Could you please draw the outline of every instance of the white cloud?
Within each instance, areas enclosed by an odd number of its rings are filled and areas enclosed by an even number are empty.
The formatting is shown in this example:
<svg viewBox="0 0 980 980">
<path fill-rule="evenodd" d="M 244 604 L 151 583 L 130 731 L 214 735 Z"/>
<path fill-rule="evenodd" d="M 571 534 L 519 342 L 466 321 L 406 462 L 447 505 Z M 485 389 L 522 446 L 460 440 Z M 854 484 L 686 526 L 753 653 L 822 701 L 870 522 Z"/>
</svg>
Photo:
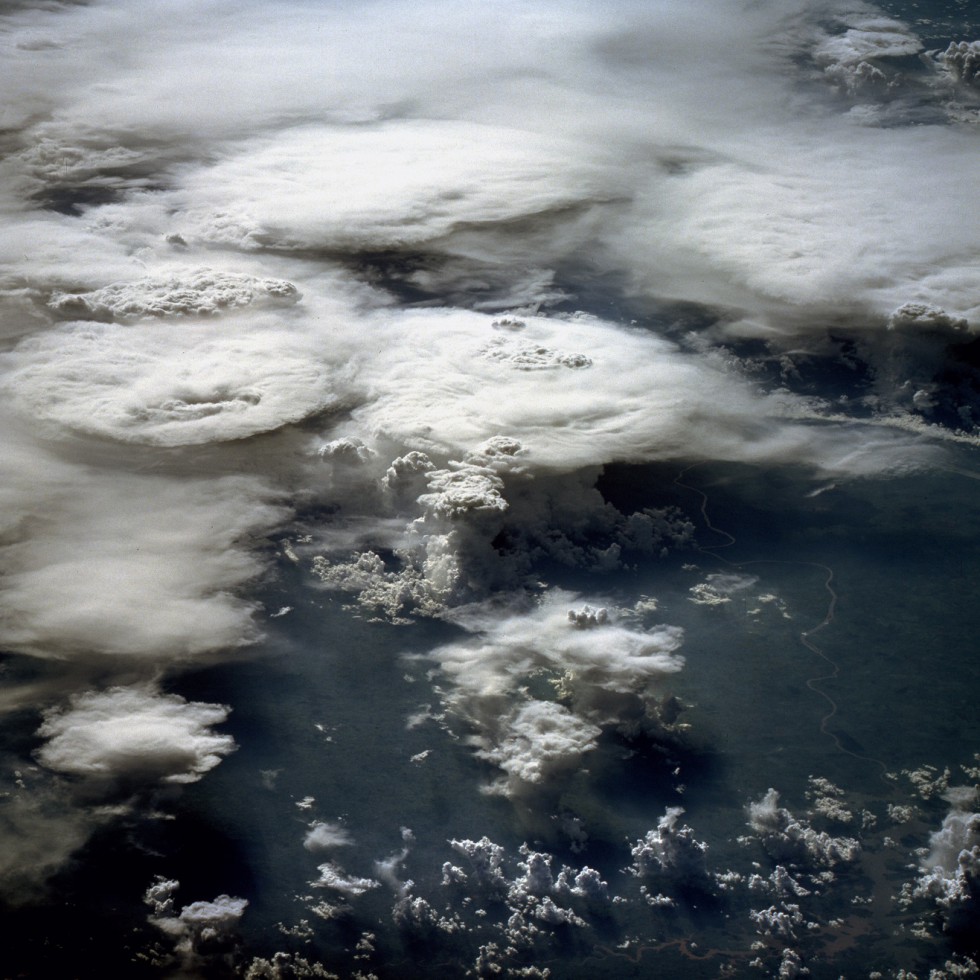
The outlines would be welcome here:
<svg viewBox="0 0 980 980">
<path fill-rule="evenodd" d="M 980 80 L 980 41 L 962 41 L 950 43 L 943 56 L 944 63 L 957 80 L 968 85 L 976 86 Z"/>
<path fill-rule="evenodd" d="M 311 887 L 326 888 L 339 892 L 350 897 L 357 897 L 372 889 L 379 887 L 379 882 L 373 879 L 363 878 L 348 874 L 343 868 L 331 861 L 318 866 L 319 877 L 310 883 Z"/>
<path fill-rule="evenodd" d="M 506 795 L 517 793 L 524 784 L 543 784 L 558 771 L 576 766 L 583 754 L 595 749 L 601 730 L 559 704 L 543 701 L 528 701 L 499 721 L 500 734 L 490 745 L 477 751 L 477 755 L 493 763 L 505 773 L 507 781 L 497 789 Z"/>
<path fill-rule="evenodd" d="M 849 19 L 844 33 L 828 37 L 816 46 L 814 56 L 818 62 L 850 65 L 871 59 L 908 56 L 917 54 L 922 48 L 922 44 L 906 25 L 901 22 L 880 17 L 858 17 Z"/>
<path fill-rule="evenodd" d="M 940 334 L 969 334 L 966 318 L 952 316 L 940 308 L 921 303 L 904 303 L 890 314 L 887 325 L 890 330 L 933 332 Z"/>
<path fill-rule="evenodd" d="M 629 733 L 663 727 L 659 712 L 663 680 L 681 668 L 684 660 L 676 654 L 683 634 L 680 629 L 663 625 L 641 633 L 596 616 L 594 624 L 585 613 L 568 609 L 575 597 L 554 591 L 528 612 L 497 607 L 492 603 L 463 609 L 452 618 L 473 634 L 472 639 L 436 648 L 429 656 L 451 685 L 442 692 L 445 704 L 478 731 L 472 739 L 479 756 L 501 768 L 505 778 L 493 788 L 508 795 L 520 794 L 529 785 L 543 785 L 557 773 L 579 764 L 580 758 L 594 748 L 603 725 L 616 725 Z M 529 697 L 522 689 L 530 677 L 550 680 L 563 703 Z"/>
<path fill-rule="evenodd" d="M 620 514 L 595 489 L 604 463 L 714 460 L 809 467 L 833 478 L 901 472 L 936 459 L 907 433 L 845 422 L 844 407 L 765 393 L 711 342 L 748 337 L 815 350 L 828 330 L 861 336 L 884 413 L 929 412 L 944 403 L 936 382 L 950 342 L 969 342 L 980 321 L 974 132 L 947 119 L 968 118 L 976 79 L 976 41 L 911 65 L 919 43 L 908 28 L 850 0 L 584 2 L 355 4 L 176 0 L 144 5 L 100 3 L 20 5 L 3 13 L 0 52 L 9 69 L 2 104 L 0 292 L 5 449 L 0 465 L 0 636 L 4 649 L 50 659 L 43 682 L 19 685 L 4 704 L 48 705 L 39 757 L 66 786 L 124 777 L 176 783 L 200 778 L 234 746 L 214 730 L 227 709 L 185 701 L 136 683 L 254 641 L 263 536 L 287 517 L 276 501 L 293 492 L 329 513 L 322 577 L 394 621 L 416 612 L 453 617 L 470 635 L 431 653 L 445 705 L 514 796 L 590 759 L 602 730 L 663 732 L 665 686 L 681 665 L 679 628 L 638 630 L 558 593 L 522 610 L 488 604 L 449 614 L 461 602 L 516 595 L 544 559 L 597 573 L 684 543 L 691 526 L 669 509 Z M 753 826 L 769 851 L 823 868 L 856 858 L 857 842 L 820 833 L 767 796 L 752 807 Z M 4 857 L 0 876 L 56 867 L 103 817 L 87 808 L 61 833 L 37 806 L 17 798 L 9 812 L 25 857 Z M 598 873 L 547 877 L 542 854 L 526 852 L 516 915 L 525 938 L 543 923 L 579 923 L 557 899 L 601 894 Z M 158 914 L 189 955 L 206 932 L 235 924 L 245 900 L 223 897 Z M 315 884 L 351 896 L 378 885 L 327 862 Z M 305 834 L 310 849 L 345 845 L 344 829 L 318 821 Z M 648 844 L 655 864 L 669 865 L 670 813 Z M 739 584 L 717 578 L 701 594 L 725 600 Z M 578 305 L 608 316 L 541 314 Z M 58 841 L 47 857 L 36 843 L 42 831 Z M 942 881 L 955 874 L 944 852 Z"/>
<path fill-rule="evenodd" d="M 260 574 L 263 565 L 246 549 L 246 538 L 261 534 L 283 519 L 285 512 L 269 502 L 270 491 L 255 479 L 236 477 L 198 480 L 105 471 L 59 463 L 39 451 L 22 470 L 16 452 L 4 460 L 11 477 L 5 493 L 13 540 L 0 551 L 5 573 L 0 589 L 6 610 L 0 634 L 8 648 L 43 656 L 89 657 L 103 653 L 171 660 L 236 647 L 255 638 L 254 604 L 233 594 Z"/>
<path fill-rule="evenodd" d="M 353 839 L 349 831 L 345 828 L 338 824 L 322 821 L 315 821 L 310 825 L 310 829 L 304 837 L 303 846 L 310 851 L 353 845 Z"/>
<path fill-rule="evenodd" d="M 447 120 L 398 119 L 358 125 L 319 125 L 278 131 L 275 136 L 246 143 L 214 167 L 187 169 L 167 204 L 179 212 L 173 226 L 190 242 L 203 241 L 248 249 L 260 247 L 341 249 L 384 248 L 418 245 L 441 236 L 463 223 L 502 222 L 563 207 L 598 192 L 582 163 L 582 147 L 517 129 Z"/>
<path fill-rule="evenodd" d="M 144 687 L 120 688 L 101 692 L 89 692 L 74 696 L 67 707 L 48 711 L 37 733 L 47 740 L 37 754 L 39 761 L 48 768 L 70 775 L 109 780 L 122 778 L 171 783 L 190 783 L 199 779 L 236 748 L 231 736 L 212 732 L 211 727 L 225 721 L 230 710 L 225 706 L 188 701 L 176 695 L 165 695 Z"/>
<path fill-rule="evenodd" d="M 602 270 L 632 271 L 637 294 L 720 303 L 779 333 L 822 331 L 830 314 L 879 318 L 904 301 L 933 302 L 975 319 L 977 236 L 969 220 L 972 155 L 968 136 L 936 126 L 868 128 L 806 87 L 815 67 L 877 65 L 918 49 L 911 30 L 863 3 L 768 3 L 733 6 L 698 0 L 679 10 L 674 4 L 618 5 L 600 15 L 586 5 L 508 7 L 508 17 L 455 2 L 404 9 L 390 2 L 337 11 L 295 2 L 292 16 L 276 16 L 258 4 L 245 4 L 230 18 L 222 3 L 167 5 L 171 13 L 141 11 L 138 31 L 128 11 L 108 5 L 43 18 L 55 43 L 33 57 L 21 98 L 46 104 L 47 118 L 27 143 L 45 142 L 44 180 L 91 180 L 90 171 L 132 170 L 142 160 L 144 184 L 165 189 L 140 192 L 130 211 L 177 222 L 153 230 L 248 249 L 272 245 L 382 248 L 427 242 L 459 264 L 455 278 L 479 289 L 480 269 L 504 265 L 520 276 L 548 275 L 569 253 L 604 254 Z M 502 226 L 525 217 L 531 252 Z M 270 47 L 280 53 L 274 74 L 255 69 Z M 533 225 L 545 213 L 558 224 L 540 241 Z M 10 45 L 20 60 L 24 54 L 15 21 Z M 91 57 L 106 44 L 118 53 L 112 61 Z M 112 118 L 113 133 L 100 133 L 93 119 Z M 377 71 L 377 45 L 386 48 L 384 71 Z M 958 46 L 948 63 L 967 63 Z M 152 148 L 143 133 L 166 137 Z M 418 273 L 439 282 L 439 268 Z"/>
<path fill-rule="evenodd" d="M 536 470 L 520 441 L 497 435 L 439 469 L 425 453 L 414 451 L 396 459 L 376 486 L 367 481 L 339 494 L 348 509 L 369 514 L 327 532 L 323 540 L 331 552 L 314 556 L 313 571 L 327 587 L 356 594 L 358 604 L 370 615 L 404 623 L 413 615 L 437 616 L 460 604 L 480 600 L 498 590 L 540 589 L 534 577 L 537 564 L 550 561 L 603 573 L 630 567 L 632 562 L 647 556 L 661 557 L 692 542 L 693 526 L 677 507 L 645 508 L 627 515 L 605 500 L 595 486 L 601 471 L 593 467 L 567 474 Z M 407 517 L 413 512 L 419 515 L 399 529 L 395 522 L 368 516 L 379 505 Z M 366 480 L 371 468 L 360 465 L 371 457 L 359 449 L 357 475 Z M 342 482 L 334 471 L 330 490 L 336 491 Z"/>
<path fill-rule="evenodd" d="M 677 627 L 658 626 L 646 631 L 633 630 L 609 620 L 590 629 L 581 629 L 569 617 L 577 597 L 554 589 L 527 613 L 495 608 L 493 604 L 461 610 L 454 619 L 476 635 L 473 640 L 438 648 L 432 655 L 444 673 L 451 677 L 461 693 L 477 695 L 505 690 L 522 674 L 541 667 L 568 673 L 569 685 L 594 686 L 616 694 L 644 691 L 647 686 L 681 669 L 684 659 L 676 654 L 684 633 Z"/>
<path fill-rule="evenodd" d="M 776 860 L 794 860 L 809 863 L 816 867 L 830 868 L 838 864 L 854 862 L 860 854 L 861 846 L 857 839 L 846 837 L 834 837 L 824 831 L 817 831 L 804 819 L 795 817 L 790 811 L 779 806 L 779 793 L 771 787 L 760 800 L 748 805 L 749 824 L 759 837 L 766 851 Z"/>
<path fill-rule="evenodd" d="M 174 273 L 165 278 L 146 278 L 129 282 L 118 282 L 87 293 L 54 293 L 48 306 L 65 319 L 122 320 L 180 315 L 187 316 L 210 316 L 224 311 L 249 306 L 284 306 L 296 302 L 299 297 L 295 286 L 285 280 L 267 279 L 206 269 L 194 269 L 181 275 Z"/>
<path fill-rule="evenodd" d="M 629 870 L 637 877 L 646 877 L 659 875 L 685 882 L 693 882 L 706 877 L 706 853 L 709 847 L 705 842 L 696 840 L 692 827 L 678 823 L 685 810 L 680 807 L 668 807 L 656 829 L 650 831 L 630 849 L 634 861 Z"/>
<path fill-rule="evenodd" d="M 913 896 L 932 898 L 943 911 L 948 927 L 955 931 L 975 931 L 977 915 L 980 911 L 980 813 L 970 811 L 967 807 L 976 804 L 976 789 L 963 787 L 946 795 L 955 804 L 944 819 L 942 828 L 931 835 L 929 852 L 921 858 L 922 872 L 912 892 Z"/>
<path fill-rule="evenodd" d="M 183 907 L 179 914 L 174 915 L 174 894 L 180 887 L 179 881 L 157 877 L 144 893 L 144 901 L 153 911 L 147 920 L 171 939 L 174 944 L 173 953 L 185 970 L 197 971 L 205 961 L 201 947 L 207 945 L 213 950 L 216 943 L 230 941 L 249 903 L 246 899 L 223 894 L 210 901 L 198 901 Z"/>
<path fill-rule="evenodd" d="M 112 324 L 73 323 L 27 339 L 7 358 L 8 376 L 4 383 L 11 404 L 29 417 L 71 431 L 167 447 L 240 439 L 297 422 L 342 400 L 349 393 L 349 373 L 338 350 L 324 351 L 308 331 L 294 328 L 271 314 L 250 313 L 215 322 Z M 150 305 L 153 301 L 144 296 L 140 302 Z"/>
<path fill-rule="evenodd" d="M 831 425 L 806 425 L 796 420 L 815 419 L 807 403 L 787 395 L 763 397 L 725 366 L 684 352 L 655 334 L 582 315 L 567 317 L 523 317 L 522 341 L 545 350 L 567 347 L 592 360 L 588 369 L 525 371 L 481 354 L 493 333 L 493 317 L 473 312 L 436 309 L 380 314 L 385 346 L 364 363 L 360 379 L 366 391 L 365 402 L 353 412 L 354 421 L 376 439 L 387 439 L 430 455 L 458 454 L 502 434 L 521 443 L 523 466 L 566 471 L 610 462 L 705 458 L 798 463 L 834 473 L 853 474 L 889 470 L 897 461 L 886 445 L 900 442 L 899 458 L 909 463 L 929 456 L 906 436 L 853 427 L 845 432 Z M 875 452 L 853 452 L 874 445 Z"/>
</svg>

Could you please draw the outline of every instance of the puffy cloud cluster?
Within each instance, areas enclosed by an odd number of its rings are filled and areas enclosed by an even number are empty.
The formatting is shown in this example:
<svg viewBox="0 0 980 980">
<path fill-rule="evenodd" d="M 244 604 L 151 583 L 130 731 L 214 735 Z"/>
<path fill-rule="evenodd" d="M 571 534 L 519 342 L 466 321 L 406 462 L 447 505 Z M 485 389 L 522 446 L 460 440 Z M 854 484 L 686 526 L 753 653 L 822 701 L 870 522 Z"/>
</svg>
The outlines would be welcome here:
<svg viewBox="0 0 980 980">
<path fill-rule="evenodd" d="M 532 609 L 524 612 L 497 608 L 492 604 L 463 610 L 453 618 L 473 635 L 467 640 L 441 647 L 428 654 L 450 684 L 443 692 L 444 703 L 463 721 L 476 729 L 472 737 L 478 755 L 500 767 L 505 777 L 493 788 L 510 796 L 524 792 L 529 785 L 540 785 L 556 772 L 578 765 L 582 756 L 593 749 L 603 727 L 611 725 L 628 734 L 660 731 L 674 719 L 663 708 L 662 681 L 684 665 L 677 652 L 684 634 L 677 627 L 659 626 L 646 631 L 632 629 L 596 615 L 592 623 L 589 608 L 568 610 L 573 596 L 553 591 Z M 550 683 L 557 700 L 532 697 L 526 687 L 532 677 Z"/>
<path fill-rule="evenodd" d="M 921 51 L 923 45 L 904 23 L 886 18 L 859 15 L 845 18 L 843 32 L 827 36 L 817 44 L 813 52 L 814 59 L 831 81 L 849 94 L 864 94 L 869 91 L 883 93 L 901 85 L 901 75 L 887 63 L 887 59 L 908 57 Z"/>
<path fill-rule="evenodd" d="M 175 915 L 174 894 L 180 886 L 179 882 L 158 876 L 145 892 L 144 901 L 153 910 L 148 921 L 174 942 L 173 954 L 184 969 L 199 969 L 205 961 L 204 957 L 233 938 L 234 933 L 249 903 L 244 899 L 223 894 L 210 901 L 198 901 L 184 907 Z"/>
<path fill-rule="evenodd" d="M 521 705 L 498 721 L 500 734 L 489 746 L 478 748 L 477 755 L 492 763 L 504 772 L 506 777 L 505 792 L 513 792 L 523 784 L 542 784 L 563 769 L 576 766 L 584 754 L 595 748 L 601 729 L 575 714 L 562 705 L 552 702 L 534 700 Z"/>
<path fill-rule="evenodd" d="M 47 712 L 38 733 L 48 741 L 37 753 L 39 761 L 54 771 L 88 778 L 189 783 L 198 780 L 236 747 L 231 736 L 214 733 L 210 728 L 226 720 L 229 709 L 225 706 L 188 701 L 176 695 L 164 695 L 147 688 L 114 688 L 103 692 L 89 692 L 73 697 L 67 707 Z"/>
<path fill-rule="evenodd" d="M 980 41 L 951 42 L 943 54 L 943 63 L 958 81 L 973 86 L 980 84 Z"/>
<path fill-rule="evenodd" d="M 244 974 L 245 980 L 298 980 L 298 978 L 322 978 L 322 980 L 338 980 L 337 975 L 329 971 L 320 962 L 311 961 L 301 955 L 278 951 L 268 958 L 256 956 L 249 965 Z"/>
<path fill-rule="evenodd" d="M 831 868 L 836 865 L 855 861 L 860 853 L 861 846 L 858 840 L 848 837 L 834 837 L 825 831 L 816 831 L 807 820 L 795 817 L 788 809 L 779 806 L 779 792 L 770 788 L 760 800 L 749 805 L 749 825 L 759 837 L 765 849 L 774 859 L 792 861 L 819 868 Z"/>
<path fill-rule="evenodd" d="M 958 932 L 969 932 L 975 930 L 980 909 L 980 813 L 969 811 L 966 807 L 976 802 L 976 790 L 949 794 L 955 806 L 944 819 L 941 829 L 931 835 L 929 851 L 921 860 L 922 871 L 913 891 L 913 896 L 933 898 L 942 911 L 949 929 Z"/>
<path fill-rule="evenodd" d="M 506 363 L 519 370 L 530 371 L 537 371 L 560 367 L 575 369 L 589 368 L 593 363 L 586 355 L 568 352 L 528 343 L 523 343 L 507 338 L 495 338 L 480 352 L 486 357 Z"/>
<path fill-rule="evenodd" d="M 262 279 L 245 274 L 199 269 L 181 275 L 174 273 L 165 278 L 150 277 L 130 282 L 117 282 L 91 292 L 70 294 L 55 291 L 47 305 L 64 319 L 109 321 L 172 316 L 211 316 L 226 310 L 258 305 L 287 305 L 299 299 L 297 288 L 286 280 Z"/>
<path fill-rule="evenodd" d="M 959 334 L 968 333 L 968 324 L 965 318 L 950 315 L 943 309 L 926 304 L 910 302 L 902 304 L 890 314 L 887 324 L 889 330 Z"/>
<path fill-rule="evenodd" d="M 321 555 L 314 558 L 313 571 L 326 586 L 357 593 L 359 605 L 394 622 L 406 622 L 405 613 L 437 615 L 450 605 L 478 595 L 501 571 L 499 558 L 490 544 L 500 531 L 500 515 L 508 510 L 501 473 L 511 468 L 523 451 L 520 442 L 497 436 L 459 461 L 450 461 L 446 468 L 437 468 L 426 454 L 415 450 L 394 460 L 378 484 L 382 500 L 396 510 L 412 509 L 420 515 L 405 528 L 394 551 L 398 564 L 391 569 L 374 550 L 363 551 L 346 561 L 337 561 Z"/>
<path fill-rule="evenodd" d="M 977 409 L 977 374 L 971 363 L 970 346 L 975 338 L 966 319 L 933 304 L 907 301 L 890 313 L 883 333 L 864 337 L 856 346 L 873 373 L 875 394 L 873 399 L 882 413 L 894 416 L 911 413 L 969 432 L 974 430 L 973 416 Z"/>
<path fill-rule="evenodd" d="M 689 590 L 691 594 L 689 599 L 696 604 L 708 606 L 715 606 L 729 604 L 732 600 L 732 596 L 752 587 L 759 579 L 755 576 L 731 573 L 712 573 L 707 576 L 705 581 L 694 586 Z"/>
<path fill-rule="evenodd" d="M 908 24 L 886 17 L 869 5 L 859 5 L 849 10 L 832 11 L 832 22 L 816 29 L 817 38 L 810 56 L 824 79 L 836 89 L 840 102 L 838 107 L 846 110 L 846 118 L 853 124 L 873 127 L 892 126 L 906 127 L 913 123 L 942 123 L 956 116 L 955 103 L 949 100 L 949 88 L 933 52 L 921 54 L 924 44 Z"/>
<path fill-rule="evenodd" d="M 693 829 L 687 825 L 678 825 L 684 809 L 680 807 L 668 807 L 664 816 L 659 820 L 657 828 L 650 831 L 630 849 L 634 861 L 629 869 L 632 874 L 638 877 L 662 876 L 683 882 L 697 882 L 707 877 L 706 860 L 708 844 L 695 838 Z"/>
<path fill-rule="evenodd" d="M 507 875 L 505 849 L 484 836 L 478 841 L 463 839 L 450 841 L 452 848 L 469 859 L 469 873 L 447 864 L 444 868 L 444 884 L 452 888 L 472 884 L 505 902 L 509 914 L 505 931 L 506 938 L 517 945 L 530 945 L 545 926 L 587 926 L 583 914 L 604 909 L 610 901 L 608 884 L 595 869 L 585 866 L 578 870 L 564 865 L 556 876 L 552 869 L 553 855 L 536 851 L 525 844 L 519 848 L 521 859 L 517 863 L 517 873 L 512 879 Z"/>
<path fill-rule="evenodd" d="M 416 450 L 395 459 L 377 484 L 359 484 L 360 500 L 369 499 L 402 515 L 418 514 L 392 541 L 390 524 L 372 523 L 371 531 L 393 555 L 387 560 L 373 547 L 348 556 L 316 555 L 312 570 L 327 587 L 355 593 L 359 605 L 374 616 L 404 623 L 409 615 L 444 615 L 452 606 L 481 599 L 492 591 L 521 589 L 539 563 L 546 560 L 602 572 L 627 567 L 632 557 L 666 555 L 670 549 L 689 546 L 694 526 L 675 508 L 649 508 L 626 515 L 605 500 L 594 486 L 600 472 L 590 469 L 566 476 L 535 469 L 521 441 L 496 435 L 462 457 L 439 468 L 426 453 Z M 369 457 L 363 446 L 351 457 L 353 470 Z M 348 444 L 347 438 L 329 445 Z"/>
<path fill-rule="evenodd" d="M 776 936 L 783 939 L 796 939 L 796 931 L 804 922 L 804 918 L 799 906 L 793 903 L 782 903 L 778 906 L 774 905 L 762 910 L 753 910 L 750 914 L 752 920 L 756 923 L 760 933 L 769 936 Z"/>
<path fill-rule="evenodd" d="M 454 520 L 474 512 L 487 511 L 503 511 L 507 509 L 507 504 L 500 492 L 503 488 L 503 481 L 493 473 L 478 465 L 465 463 L 457 468 L 431 471 L 427 479 L 427 493 L 419 497 L 418 501 L 426 511 L 426 517 Z"/>
</svg>

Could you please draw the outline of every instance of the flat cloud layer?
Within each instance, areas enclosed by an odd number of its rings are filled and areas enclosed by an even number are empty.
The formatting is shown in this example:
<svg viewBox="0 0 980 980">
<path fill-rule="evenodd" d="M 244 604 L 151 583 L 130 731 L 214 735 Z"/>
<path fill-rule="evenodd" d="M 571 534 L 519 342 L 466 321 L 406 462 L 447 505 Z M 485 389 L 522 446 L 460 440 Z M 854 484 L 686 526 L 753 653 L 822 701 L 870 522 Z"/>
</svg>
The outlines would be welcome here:
<svg viewBox="0 0 980 980">
<path fill-rule="evenodd" d="M 499 223 L 568 206 L 598 194 L 597 181 L 579 159 L 579 146 L 519 130 L 447 120 L 401 119 L 354 126 L 318 126 L 281 131 L 257 144 L 245 143 L 227 159 L 210 168 L 197 168 L 178 175 L 179 189 L 162 203 L 187 215 L 174 223 L 184 239 L 223 242 L 245 249 L 259 247 L 341 249 L 404 247 L 439 238 L 460 224 Z"/>
<path fill-rule="evenodd" d="M 953 96 L 937 63 L 932 77 L 905 83 L 891 63 L 921 46 L 907 28 L 866 5 L 835 2 L 740 6 L 700 0 L 679 11 L 673 3 L 617 4 L 599 17 L 587 5 L 563 5 L 559 18 L 544 3 L 526 10 L 508 4 L 506 17 L 454 3 L 425 4 L 421 9 L 382 3 L 344 12 L 300 3 L 273 19 L 261 4 L 244 5 L 231 20 L 224 4 L 170 4 L 142 17 L 125 52 L 102 70 L 102 86 L 58 84 L 66 66 L 81 80 L 100 71 L 84 54 L 114 40 L 133 15 L 107 4 L 49 17 L 50 46 L 38 47 L 36 24 L 10 34 L 12 55 L 33 60 L 20 79 L 22 103 L 47 103 L 50 117 L 37 126 L 50 147 L 44 161 L 24 161 L 42 186 L 75 181 L 107 197 L 131 191 L 134 207 L 94 206 L 85 223 L 108 225 L 148 246 L 164 215 L 183 237 L 238 248 L 400 248 L 429 241 L 472 264 L 503 261 L 514 271 L 558 264 L 569 250 L 603 251 L 608 268 L 630 272 L 639 293 L 723 304 L 778 333 L 817 329 L 828 311 L 877 322 L 904 301 L 931 302 L 975 319 L 977 234 L 971 221 L 972 134 L 946 126 L 942 108 Z M 587 230 L 570 218 L 535 257 L 516 254 L 501 224 L 572 206 L 604 212 Z M 857 64 L 879 72 L 890 82 L 886 101 L 873 88 L 841 97 L 838 73 Z M 927 91 L 937 107 L 925 126 L 914 112 Z M 254 69 L 272 49 L 283 69 L 273 75 Z M 113 133 L 92 129 L 96 118 L 114 119 Z M 168 137 L 169 145 L 137 138 L 139 131 Z M 377 72 L 377 50 L 385 50 L 385 70 Z"/>
</svg>

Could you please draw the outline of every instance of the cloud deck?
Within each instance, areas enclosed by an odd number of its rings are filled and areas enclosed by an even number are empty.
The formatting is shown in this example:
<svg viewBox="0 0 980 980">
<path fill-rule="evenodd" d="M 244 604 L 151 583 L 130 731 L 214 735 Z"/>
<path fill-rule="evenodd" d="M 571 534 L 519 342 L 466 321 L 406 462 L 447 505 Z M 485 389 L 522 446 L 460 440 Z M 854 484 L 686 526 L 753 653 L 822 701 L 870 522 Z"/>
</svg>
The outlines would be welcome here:
<svg viewBox="0 0 980 980">
<path fill-rule="evenodd" d="M 896 888 L 896 907 L 867 913 L 882 969 L 904 968 L 889 929 L 924 941 L 934 977 L 974 969 L 978 884 L 976 767 L 947 745 L 954 782 L 912 804 L 920 783 L 888 771 L 876 796 L 857 768 L 879 760 L 842 729 L 862 714 L 835 685 L 848 659 L 832 616 L 873 572 L 904 567 L 888 550 L 921 527 L 930 562 L 968 541 L 979 407 L 980 241 L 976 219 L 978 24 L 932 49 L 910 13 L 831 1 L 578 4 L 373 3 L 350 9 L 292 0 L 277 3 L 14 3 L 0 15 L 5 76 L 0 167 L 0 423 L 0 605 L 5 733 L 0 898 L 12 921 L 92 883 L 108 838 L 138 853 L 138 884 L 119 866 L 106 879 L 137 952 L 102 951 L 143 976 L 326 976 L 331 969 L 413 977 L 412 943 L 463 975 L 545 976 L 564 939 L 598 977 L 663 954 L 686 976 L 756 965 L 781 978 L 855 967 L 856 869 Z M 708 706 L 769 682 L 738 666 L 751 640 L 784 666 L 809 736 L 773 729 L 765 760 L 793 745 L 800 758 L 771 764 L 797 790 L 792 811 L 739 731 L 713 731 Z M 280 705 L 262 740 L 255 726 L 286 677 L 303 677 L 311 694 Z M 700 902 L 739 922 L 736 950 L 694 911 Z M 949 522 L 915 496 L 948 473 Z M 18 942 L 11 971 L 26 969 L 45 938 L 35 929 Z M 70 940 L 37 968 L 51 976 L 76 955 Z M 840 559 L 845 582 L 798 581 Z M 805 778 L 816 763 L 852 790 Z M 92 912 L 91 930 L 116 933 L 113 915 Z M 918 870 L 900 882 L 882 854 Z M 746 785 L 727 784 L 729 767 L 748 766 Z M 722 635 L 729 660 L 706 663 Z"/>
</svg>

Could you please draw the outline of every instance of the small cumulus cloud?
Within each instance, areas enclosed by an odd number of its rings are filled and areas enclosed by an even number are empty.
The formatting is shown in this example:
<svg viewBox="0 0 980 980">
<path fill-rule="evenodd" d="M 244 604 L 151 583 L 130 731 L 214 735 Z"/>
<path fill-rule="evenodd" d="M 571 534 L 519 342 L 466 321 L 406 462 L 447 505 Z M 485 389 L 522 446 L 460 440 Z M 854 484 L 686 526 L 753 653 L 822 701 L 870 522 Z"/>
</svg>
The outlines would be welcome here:
<svg viewBox="0 0 980 980">
<path fill-rule="evenodd" d="M 303 840 L 303 845 L 307 850 L 316 851 L 348 846 L 353 845 L 353 838 L 349 831 L 339 824 L 322 821 L 314 821 Z"/>
<path fill-rule="evenodd" d="M 705 842 L 697 840 L 691 827 L 679 823 L 685 809 L 678 807 L 669 807 L 655 829 L 651 830 L 630 849 L 634 861 L 628 870 L 635 876 L 643 878 L 661 876 L 683 882 L 695 882 L 707 878 L 706 857 L 708 846 Z"/>
<path fill-rule="evenodd" d="M 180 964 L 182 971 L 198 972 L 206 961 L 206 957 L 217 952 L 227 953 L 234 940 L 238 925 L 249 903 L 246 899 L 222 894 L 210 901 L 196 901 L 184 907 L 176 914 L 174 895 L 181 885 L 178 881 L 158 876 L 145 892 L 143 901 L 152 909 L 148 921 L 167 936 L 173 942 L 172 960 Z M 156 962 L 157 966 L 171 965 L 165 962 Z"/>
<path fill-rule="evenodd" d="M 348 897 L 357 897 L 372 889 L 379 887 L 380 883 L 374 879 L 357 877 L 348 873 L 338 865 L 332 862 L 328 862 L 318 866 L 319 877 L 310 883 L 311 887 L 330 889 Z"/>
<path fill-rule="evenodd" d="M 770 788 L 761 799 L 748 805 L 749 826 L 758 836 L 765 850 L 776 860 L 796 860 L 818 868 L 830 868 L 855 861 L 861 852 L 860 841 L 850 837 L 834 837 L 825 831 L 816 831 L 807 819 L 795 817 L 788 809 L 779 806 L 779 792 Z"/>
</svg>

